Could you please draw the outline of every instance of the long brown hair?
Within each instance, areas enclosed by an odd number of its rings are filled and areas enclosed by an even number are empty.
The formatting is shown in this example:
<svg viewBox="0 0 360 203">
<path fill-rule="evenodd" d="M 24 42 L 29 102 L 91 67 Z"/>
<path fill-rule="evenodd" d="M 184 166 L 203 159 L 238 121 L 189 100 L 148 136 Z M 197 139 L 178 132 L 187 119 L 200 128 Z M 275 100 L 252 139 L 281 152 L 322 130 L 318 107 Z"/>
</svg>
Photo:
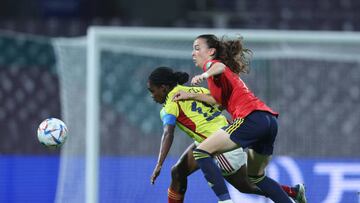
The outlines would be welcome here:
<svg viewBox="0 0 360 203">
<path fill-rule="evenodd" d="M 249 73 L 249 64 L 250 60 L 249 58 L 252 54 L 251 50 L 244 47 L 243 42 L 243 38 L 240 36 L 234 39 L 228 39 L 224 36 L 219 40 L 215 35 L 209 34 L 204 34 L 197 37 L 196 39 L 200 38 L 205 40 L 209 48 L 214 48 L 216 51 L 214 55 L 214 59 L 222 61 L 225 65 L 229 67 L 233 72 L 237 74 L 244 73 Z"/>
</svg>

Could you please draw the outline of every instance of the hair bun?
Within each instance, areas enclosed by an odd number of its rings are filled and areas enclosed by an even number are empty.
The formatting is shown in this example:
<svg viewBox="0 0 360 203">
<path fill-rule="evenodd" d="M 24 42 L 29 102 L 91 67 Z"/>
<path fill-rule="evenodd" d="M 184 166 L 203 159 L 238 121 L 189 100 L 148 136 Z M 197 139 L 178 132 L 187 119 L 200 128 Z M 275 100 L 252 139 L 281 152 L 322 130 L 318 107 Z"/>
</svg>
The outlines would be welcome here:
<svg viewBox="0 0 360 203">
<path fill-rule="evenodd" d="M 174 75 L 177 81 L 177 83 L 181 85 L 185 83 L 189 80 L 189 74 L 185 72 L 174 72 Z"/>
</svg>

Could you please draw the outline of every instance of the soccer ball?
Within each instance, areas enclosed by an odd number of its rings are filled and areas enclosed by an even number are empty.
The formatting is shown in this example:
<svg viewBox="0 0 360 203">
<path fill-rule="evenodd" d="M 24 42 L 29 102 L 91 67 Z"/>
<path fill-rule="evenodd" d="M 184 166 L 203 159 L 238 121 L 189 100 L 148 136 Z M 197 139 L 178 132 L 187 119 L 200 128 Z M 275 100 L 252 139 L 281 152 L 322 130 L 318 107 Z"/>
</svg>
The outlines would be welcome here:
<svg viewBox="0 0 360 203">
<path fill-rule="evenodd" d="M 37 135 L 39 142 L 47 147 L 56 148 L 62 146 L 66 140 L 67 136 L 67 128 L 65 124 L 62 120 L 55 118 L 49 118 L 40 123 L 40 124 L 37 131 Z"/>
</svg>

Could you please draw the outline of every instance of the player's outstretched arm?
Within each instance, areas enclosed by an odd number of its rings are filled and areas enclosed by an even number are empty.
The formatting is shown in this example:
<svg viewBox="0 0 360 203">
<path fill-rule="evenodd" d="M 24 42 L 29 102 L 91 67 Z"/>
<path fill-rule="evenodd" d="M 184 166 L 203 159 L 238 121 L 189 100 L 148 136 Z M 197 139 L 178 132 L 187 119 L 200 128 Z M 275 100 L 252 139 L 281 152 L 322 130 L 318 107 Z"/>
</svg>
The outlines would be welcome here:
<svg viewBox="0 0 360 203">
<path fill-rule="evenodd" d="M 154 184 L 155 182 L 155 181 L 160 174 L 163 163 L 164 162 L 171 147 L 173 141 L 175 128 L 175 125 L 165 125 L 163 131 L 158 159 L 157 163 L 151 177 L 151 184 Z"/>
<path fill-rule="evenodd" d="M 226 66 L 222 63 L 218 62 L 216 62 L 205 72 L 199 75 L 194 76 L 191 80 L 191 84 L 194 85 L 199 85 L 202 81 L 207 79 L 208 78 L 212 76 L 215 76 L 220 74 L 224 72 Z"/>
</svg>

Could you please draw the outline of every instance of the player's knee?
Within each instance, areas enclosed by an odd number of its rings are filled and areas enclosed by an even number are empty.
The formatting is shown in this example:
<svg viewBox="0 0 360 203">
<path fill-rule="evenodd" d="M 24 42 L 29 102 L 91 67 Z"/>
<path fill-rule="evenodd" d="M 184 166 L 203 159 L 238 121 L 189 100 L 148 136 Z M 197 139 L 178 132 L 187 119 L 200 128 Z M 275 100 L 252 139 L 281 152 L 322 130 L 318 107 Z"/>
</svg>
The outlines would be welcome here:
<svg viewBox="0 0 360 203">
<path fill-rule="evenodd" d="M 252 194 L 253 194 L 255 189 L 254 190 L 254 186 L 253 186 L 249 183 L 245 183 L 241 185 L 238 189 L 241 193 Z"/>
<path fill-rule="evenodd" d="M 185 178 L 182 169 L 181 171 L 177 165 L 173 165 L 175 166 L 172 166 L 171 171 L 171 176 L 173 180 L 180 181 Z"/>
</svg>

